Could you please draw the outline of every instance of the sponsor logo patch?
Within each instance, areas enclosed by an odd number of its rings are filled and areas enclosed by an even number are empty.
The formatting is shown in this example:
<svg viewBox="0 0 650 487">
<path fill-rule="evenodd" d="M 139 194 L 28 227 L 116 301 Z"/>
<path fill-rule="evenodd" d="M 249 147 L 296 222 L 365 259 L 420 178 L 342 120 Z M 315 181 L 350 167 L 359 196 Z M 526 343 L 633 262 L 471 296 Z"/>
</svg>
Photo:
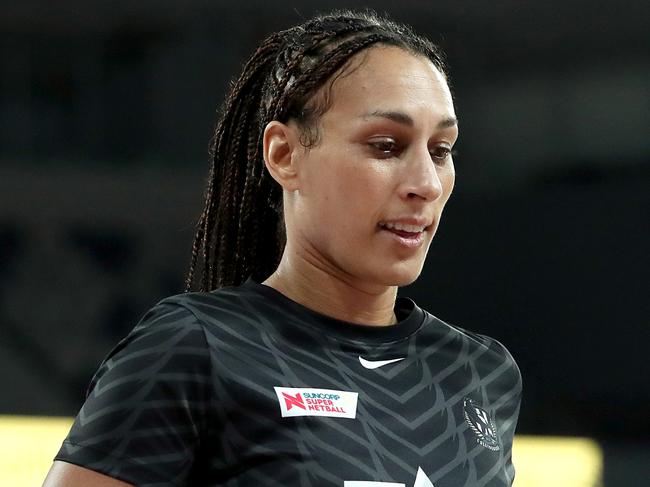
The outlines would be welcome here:
<svg viewBox="0 0 650 487">
<path fill-rule="evenodd" d="M 496 426 L 494 422 L 487 411 L 477 405 L 472 399 L 464 398 L 464 416 L 467 423 L 477 436 L 477 442 L 489 450 L 496 451 L 500 449 Z"/>
<path fill-rule="evenodd" d="M 325 389 L 301 388 L 274 387 L 279 403 L 282 417 L 313 416 L 320 416 L 346 418 L 355 418 L 357 405 L 358 396 L 357 392 L 342 391 Z"/>
</svg>

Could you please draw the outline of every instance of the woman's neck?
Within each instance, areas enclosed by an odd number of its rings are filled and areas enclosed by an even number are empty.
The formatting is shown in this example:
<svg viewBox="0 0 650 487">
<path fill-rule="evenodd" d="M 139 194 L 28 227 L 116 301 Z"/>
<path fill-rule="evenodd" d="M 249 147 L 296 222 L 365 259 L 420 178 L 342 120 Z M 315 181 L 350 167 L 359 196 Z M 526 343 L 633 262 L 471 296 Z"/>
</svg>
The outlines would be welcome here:
<svg viewBox="0 0 650 487">
<path fill-rule="evenodd" d="M 312 310 L 339 320 L 354 323 L 378 326 L 388 326 L 397 322 L 394 312 L 394 307 L 397 294 L 397 286 L 370 285 L 348 276 L 343 275 L 298 259 L 288 259 L 285 253 L 276 271 L 263 282 L 294 301 Z"/>
</svg>

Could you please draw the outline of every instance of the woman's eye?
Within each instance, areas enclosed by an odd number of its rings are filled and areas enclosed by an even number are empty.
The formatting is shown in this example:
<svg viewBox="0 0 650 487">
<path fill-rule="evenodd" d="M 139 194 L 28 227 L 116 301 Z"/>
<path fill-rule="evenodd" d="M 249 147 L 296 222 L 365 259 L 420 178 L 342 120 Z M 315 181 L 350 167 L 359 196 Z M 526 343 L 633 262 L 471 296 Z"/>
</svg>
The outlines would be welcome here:
<svg viewBox="0 0 650 487">
<path fill-rule="evenodd" d="M 451 148 L 444 146 L 439 146 L 430 151 L 432 159 L 436 162 L 445 162 L 450 155 L 455 155 Z"/>
<path fill-rule="evenodd" d="M 373 149 L 375 151 L 382 155 L 387 156 L 393 155 L 399 151 L 399 147 L 395 141 L 390 139 L 374 140 L 369 144 Z"/>
</svg>

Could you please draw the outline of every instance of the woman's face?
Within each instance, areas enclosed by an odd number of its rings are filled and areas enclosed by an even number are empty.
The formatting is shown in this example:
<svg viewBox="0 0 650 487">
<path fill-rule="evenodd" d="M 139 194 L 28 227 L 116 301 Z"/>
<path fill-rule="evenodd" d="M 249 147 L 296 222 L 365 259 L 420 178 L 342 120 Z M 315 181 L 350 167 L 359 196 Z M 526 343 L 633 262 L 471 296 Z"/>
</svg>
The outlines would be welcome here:
<svg viewBox="0 0 650 487">
<path fill-rule="evenodd" d="M 311 149 L 296 151 L 293 159 L 297 169 L 297 190 L 287 194 L 285 199 L 288 251 L 296 252 L 303 260 L 347 281 L 361 285 L 401 286 L 413 282 L 421 272 L 427 252 L 440 220 L 443 209 L 453 189 L 455 177 L 451 149 L 459 135 L 452 98 L 444 77 L 429 60 L 395 47 L 377 46 L 357 56 L 362 63 L 349 74 L 341 77 L 333 84 L 330 107 L 319 121 L 319 141 Z"/>
</svg>

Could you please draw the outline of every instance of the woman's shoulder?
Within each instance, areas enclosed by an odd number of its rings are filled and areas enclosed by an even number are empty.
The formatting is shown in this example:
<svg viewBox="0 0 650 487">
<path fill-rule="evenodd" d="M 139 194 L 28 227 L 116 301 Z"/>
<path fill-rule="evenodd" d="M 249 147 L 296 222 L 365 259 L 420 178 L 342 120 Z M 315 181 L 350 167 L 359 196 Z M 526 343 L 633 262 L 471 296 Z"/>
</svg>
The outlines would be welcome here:
<svg viewBox="0 0 650 487">
<path fill-rule="evenodd" d="M 467 337 L 474 342 L 484 347 L 486 347 L 496 352 L 512 359 L 512 355 L 504 344 L 492 336 L 470 330 L 467 329 L 454 324 L 448 324 L 448 325 Z"/>
<path fill-rule="evenodd" d="M 185 320 L 193 322 L 195 326 L 226 325 L 241 321 L 247 321 L 247 317 L 264 312 L 259 309 L 259 301 L 249 287 L 244 284 L 240 286 L 226 287 L 207 292 L 189 292 L 168 296 L 161 300 L 147 312 L 141 321 L 150 326 L 153 319 L 160 316 L 164 322 L 188 324 Z"/>
<path fill-rule="evenodd" d="M 127 336 L 123 338 L 113 351 L 115 353 L 128 345 L 131 349 L 142 347 L 161 347 L 182 344 L 205 347 L 209 338 L 229 332 L 245 333 L 247 329 L 254 333 L 260 325 L 260 317 L 268 312 L 263 301 L 258 299 L 245 285 L 223 288 L 208 292 L 193 292 L 181 293 L 165 297 L 145 311 Z"/>
<path fill-rule="evenodd" d="M 455 324 L 444 321 L 427 312 L 429 324 L 434 326 L 431 328 L 444 330 L 444 335 L 452 337 L 459 343 L 463 343 L 462 347 L 467 355 L 473 357 L 480 361 L 488 361 L 494 363 L 495 360 L 501 362 L 514 370 L 518 376 L 520 374 L 519 369 L 515 359 L 506 346 L 496 338 L 490 335 L 473 331 Z"/>
<path fill-rule="evenodd" d="M 470 387 L 486 388 L 488 396 L 500 397 L 499 402 L 508 404 L 513 408 L 518 408 L 523 386 L 522 375 L 516 360 L 506 346 L 500 341 L 492 336 L 472 331 L 460 326 L 443 321 L 429 314 L 429 327 L 430 333 L 436 333 L 436 340 L 428 350 L 427 356 L 438 365 L 443 360 L 445 373 L 451 376 L 462 370 L 471 372 Z M 462 373 L 457 377 L 463 377 Z"/>
<path fill-rule="evenodd" d="M 500 353 L 511 355 L 505 346 L 505 345 L 495 338 L 485 334 L 476 332 L 439 318 L 426 311 L 425 312 L 427 319 L 425 320 L 438 329 L 443 328 L 445 332 L 467 341 L 474 347 L 486 347 Z"/>
</svg>

